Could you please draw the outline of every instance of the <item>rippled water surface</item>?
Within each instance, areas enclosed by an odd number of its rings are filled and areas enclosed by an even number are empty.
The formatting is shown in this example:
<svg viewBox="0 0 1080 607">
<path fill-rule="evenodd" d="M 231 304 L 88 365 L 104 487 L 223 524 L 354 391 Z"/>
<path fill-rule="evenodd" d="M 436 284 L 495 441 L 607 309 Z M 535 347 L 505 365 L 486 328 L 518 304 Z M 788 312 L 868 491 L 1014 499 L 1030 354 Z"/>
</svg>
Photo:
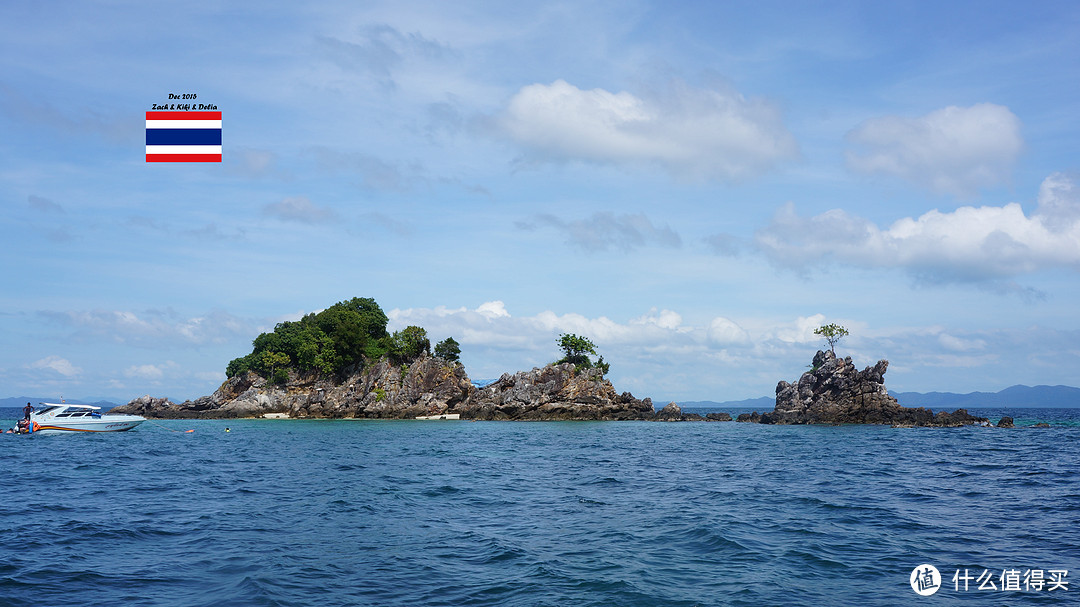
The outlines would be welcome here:
<svg viewBox="0 0 1080 607">
<path fill-rule="evenodd" d="M 1080 411 L 1026 412 L 1057 427 L 1046 429 L 895 429 L 874 426 L 780 427 L 738 423 L 305 421 L 165 421 L 117 434 L 0 437 L 6 480 L 0 507 L 0 604 L 61 606 L 432 605 L 604 606 L 787 605 L 1009 604 L 1080 605 Z M 963 570 L 1068 569 L 1069 591 L 954 591 L 951 575 Z M 947 579 L 938 595 L 921 599 L 909 587 L 909 573 L 918 564 L 933 563 Z"/>
</svg>

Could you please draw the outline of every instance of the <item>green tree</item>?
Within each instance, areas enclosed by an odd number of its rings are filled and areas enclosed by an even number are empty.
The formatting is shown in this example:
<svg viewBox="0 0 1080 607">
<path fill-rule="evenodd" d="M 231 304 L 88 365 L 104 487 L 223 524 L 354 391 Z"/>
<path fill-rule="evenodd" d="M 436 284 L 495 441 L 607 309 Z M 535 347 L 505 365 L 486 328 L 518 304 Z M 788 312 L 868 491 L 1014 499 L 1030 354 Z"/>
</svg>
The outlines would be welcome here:
<svg viewBox="0 0 1080 607">
<path fill-rule="evenodd" d="M 841 325 L 832 323 L 822 326 L 814 330 L 814 334 L 824 337 L 828 344 L 833 354 L 835 355 L 835 345 L 844 337 L 849 335 L 849 331 Z"/>
<path fill-rule="evenodd" d="M 300 320 L 278 323 L 272 332 L 262 333 L 253 340 L 251 354 L 231 360 L 225 371 L 230 378 L 251 370 L 272 380 L 286 378 L 288 368 L 304 371 L 317 371 L 325 374 L 340 373 L 352 365 L 381 358 L 390 350 L 392 340 L 386 329 L 388 318 L 372 298 L 355 298 L 332 305 L 321 312 L 307 315 Z M 285 355 L 290 361 L 282 363 L 280 358 L 264 358 L 265 353 Z"/>
<path fill-rule="evenodd" d="M 261 367 L 265 370 L 266 374 L 273 383 L 285 383 L 288 379 L 288 368 L 291 362 L 290 356 L 282 352 L 264 351 L 260 358 Z"/>
<path fill-rule="evenodd" d="M 556 364 L 571 363 L 579 370 L 594 368 L 600 369 L 602 375 L 608 372 L 610 364 L 604 362 L 601 355 L 595 363 L 588 355 L 597 355 L 595 344 L 587 338 L 573 334 L 561 334 L 558 341 L 559 346 L 563 351 L 564 357 L 556 362 Z"/>
<path fill-rule="evenodd" d="M 459 361 L 461 352 L 459 343 L 452 337 L 451 337 L 437 343 L 434 349 L 435 356 L 442 358 L 449 362 L 455 362 Z"/>
<path fill-rule="evenodd" d="M 365 357 L 373 359 L 378 358 L 386 353 L 387 324 L 389 319 L 372 298 L 354 298 L 345 302 L 340 302 L 315 315 L 311 321 L 323 331 L 329 338 L 336 354 L 341 357 L 341 368 L 362 361 Z"/>
<path fill-rule="evenodd" d="M 430 354 L 430 342 L 424 329 L 417 326 L 409 326 L 393 333 L 391 341 L 391 355 L 396 359 L 402 361 L 410 361 L 418 358 L 423 354 Z"/>
</svg>

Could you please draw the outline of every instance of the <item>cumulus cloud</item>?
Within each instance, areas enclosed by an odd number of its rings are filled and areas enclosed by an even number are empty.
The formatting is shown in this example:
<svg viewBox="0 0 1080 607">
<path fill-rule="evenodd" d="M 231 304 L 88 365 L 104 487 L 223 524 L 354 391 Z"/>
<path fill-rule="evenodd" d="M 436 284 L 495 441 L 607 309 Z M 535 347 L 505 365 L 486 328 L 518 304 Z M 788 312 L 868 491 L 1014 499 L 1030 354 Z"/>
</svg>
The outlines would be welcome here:
<svg viewBox="0 0 1080 607">
<path fill-rule="evenodd" d="M 69 378 L 77 376 L 82 372 L 81 368 L 75 366 L 68 360 L 55 355 L 52 355 L 31 363 L 30 367 L 33 369 L 47 369 Z"/>
<path fill-rule="evenodd" d="M 555 351 L 554 337 L 561 333 L 575 333 L 585 335 L 599 344 L 612 345 L 616 344 L 654 346 L 674 338 L 684 342 L 705 341 L 706 328 L 685 325 L 681 316 L 675 311 L 653 309 L 622 324 L 603 316 L 591 318 L 575 313 L 558 314 L 552 311 L 543 311 L 531 316 L 513 316 L 502 301 L 484 302 L 475 309 L 438 307 L 433 309 L 416 308 L 403 310 L 395 309 L 388 312 L 391 328 L 413 324 L 426 327 L 433 336 L 452 335 L 462 343 L 495 347 L 538 349 Z M 732 331 L 746 333 L 731 320 Z"/>
<path fill-rule="evenodd" d="M 778 110 L 766 101 L 746 98 L 736 91 L 695 88 L 675 80 L 663 91 L 641 96 L 625 91 L 615 93 L 602 89 L 583 90 L 561 79 L 548 85 L 539 83 L 522 87 L 497 119 L 497 124 L 505 134 L 525 148 L 530 159 L 546 161 L 582 161 L 623 165 L 656 165 L 677 176 L 732 181 L 754 176 L 798 155 L 798 147 L 793 137 L 783 124 Z"/>
<path fill-rule="evenodd" d="M 717 315 L 690 323 L 674 309 L 653 308 L 627 320 L 546 310 L 527 315 L 514 315 L 502 301 L 490 301 L 473 308 L 426 308 L 394 309 L 387 312 L 391 331 L 413 324 L 425 327 L 433 342 L 452 335 L 462 346 L 462 358 L 473 379 L 497 377 L 502 374 L 554 362 L 561 354 L 556 343 L 559 333 L 573 333 L 589 338 L 612 367 L 611 379 L 620 390 L 630 390 L 643 396 L 676 395 L 691 387 L 721 390 L 717 386 L 741 386 L 738 398 L 771 394 L 778 378 L 776 372 L 800 374 L 816 349 L 825 344 L 812 330 L 827 321 L 823 314 L 811 314 L 782 320 L 738 319 Z M 843 319 L 834 319 L 854 328 L 859 323 Z M 855 344 L 866 334 L 859 330 Z"/>
<path fill-rule="evenodd" d="M 391 331 L 413 324 L 425 327 L 433 342 L 451 335 L 462 344 L 462 356 L 471 377 L 477 380 L 546 364 L 561 356 L 555 340 L 560 333 L 575 333 L 590 338 L 612 366 L 610 377 L 618 390 L 630 390 L 640 397 L 727 400 L 772 395 L 778 379 L 797 380 L 816 350 L 827 347 L 823 339 L 812 331 L 828 321 L 843 324 L 852 332 L 842 343 L 842 356 L 850 355 L 860 368 L 888 358 L 890 388 L 902 391 L 918 386 L 959 391 L 1003 388 L 1002 381 L 1014 383 L 1067 382 L 1075 373 L 1080 354 L 1075 348 L 1080 332 L 1040 327 L 974 330 L 937 326 L 870 327 L 855 319 L 827 317 L 819 313 L 808 313 L 792 318 L 731 318 L 720 315 L 690 323 L 675 310 L 654 308 L 627 320 L 550 311 L 515 316 L 502 301 L 490 301 L 476 307 L 395 309 L 388 312 Z M 1021 371 L 1016 360 L 1032 364 Z"/>
<path fill-rule="evenodd" d="M 980 189 L 998 185 L 1007 180 L 1014 164 L 1024 145 L 1020 120 L 1006 107 L 988 103 L 982 103 L 967 107 L 950 106 L 916 118 L 889 116 L 870 119 L 849 133 L 847 139 L 859 149 L 847 153 L 849 168 L 861 173 L 893 175 L 908 180 L 938 193 L 947 193 L 962 197 L 971 197 Z"/>
<path fill-rule="evenodd" d="M 130 366 L 123 373 L 125 377 L 146 380 L 161 380 L 164 376 L 164 371 L 162 367 L 150 364 Z"/>
<path fill-rule="evenodd" d="M 1047 229 L 1056 233 L 1067 232 L 1075 228 L 1080 221 L 1080 190 L 1076 186 L 1074 177 L 1064 173 L 1054 173 L 1043 181 L 1038 194 L 1036 216 Z"/>
<path fill-rule="evenodd" d="M 917 218 L 903 218 L 884 229 L 865 219 L 836 208 L 814 217 L 800 217 L 791 203 L 779 209 L 769 225 L 755 234 L 755 246 L 779 265 L 800 269 L 825 263 L 836 263 L 874 268 L 885 267 L 903 268 L 921 279 L 937 282 L 980 282 L 1002 286 L 1017 276 L 1049 268 L 1080 269 L 1080 195 L 1067 176 L 1057 173 L 1044 180 L 1036 211 L 1028 216 L 1017 202 L 1002 206 L 962 207 L 952 212 L 930 211 Z"/>
<path fill-rule="evenodd" d="M 305 196 L 289 197 L 277 203 L 268 204 L 263 207 L 263 215 L 275 217 L 281 220 L 286 221 L 313 224 L 328 222 L 334 219 L 335 215 L 333 211 L 327 208 L 318 206 Z"/>
<path fill-rule="evenodd" d="M 750 343 L 750 336 L 745 330 L 733 321 L 724 317 L 716 317 L 710 323 L 706 330 L 707 337 L 709 342 L 714 345 L 719 346 L 738 345 Z"/>
<path fill-rule="evenodd" d="M 826 317 L 822 314 L 816 314 L 806 317 L 799 316 L 793 323 L 777 326 L 774 331 L 775 338 L 782 342 L 789 343 L 805 343 L 821 341 L 821 337 L 814 334 L 814 330 L 825 324 Z"/>
<path fill-rule="evenodd" d="M 179 344 L 193 346 L 227 343 L 235 338 L 249 336 L 256 333 L 253 324 L 222 311 L 214 311 L 202 316 L 187 318 L 182 317 L 172 310 L 149 310 L 141 312 L 110 310 L 94 310 L 90 311 L 38 311 L 39 317 L 69 328 L 73 331 L 71 338 L 80 341 L 103 341 L 155 348 L 164 346 L 173 347 Z"/>
<path fill-rule="evenodd" d="M 982 339 L 974 339 L 958 337 L 944 332 L 938 335 L 938 342 L 942 348 L 949 351 L 956 352 L 968 352 L 981 350 L 986 347 L 986 341 Z"/>
<path fill-rule="evenodd" d="M 623 251 L 631 251 L 644 246 L 653 245 L 675 248 L 681 247 L 681 237 L 668 226 L 656 227 L 644 214 L 624 215 L 617 216 L 609 212 L 598 212 L 585 219 L 568 221 L 549 214 L 538 215 L 531 220 L 517 223 L 519 229 L 534 230 L 540 227 L 550 227 L 564 234 L 567 244 L 586 251 L 604 251 L 612 248 Z"/>
</svg>

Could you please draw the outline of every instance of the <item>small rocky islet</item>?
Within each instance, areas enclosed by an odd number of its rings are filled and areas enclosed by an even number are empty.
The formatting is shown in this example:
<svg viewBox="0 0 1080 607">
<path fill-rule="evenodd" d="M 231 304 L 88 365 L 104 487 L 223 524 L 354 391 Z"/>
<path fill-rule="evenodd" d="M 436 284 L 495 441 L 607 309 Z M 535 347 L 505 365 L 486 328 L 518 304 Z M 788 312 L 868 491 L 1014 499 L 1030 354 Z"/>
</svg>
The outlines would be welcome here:
<svg viewBox="0 0 1080 607">
<path fill-rule="evenodd" d="M 705 416 L 685 412 L 674 402 L 657 411 L 649 398 L 640 399 L 627 392 L 619 393 L 599 369 L 580 369 L 570 363 L 554 364 L 506 375 L 481 388 L 471 384 L 462 363 L 423 353 L 408 364 L 393 364 L 386 359 L 332 376 L 316 372 L 289 372 L 287 381 L 272 382 L 250 370 L 229 378 L 211 395 L 179 403 L 146 395 L 112 410 L 154 418 L 250 418 L 280 413 L 292 418 L 324 418 L 411 419 L 418 416 L 456 414 L 465 420 L 558 420 L 732 421 L 728 413 L 711 413 Z M 831 350 L 817 351 L 810 369 L 795 382 L 778 382 L 774 411 L 740 414 L 735 421 L 768 424 L 884 424 L 902 427 L 953 427 L 990 424 L 986 418 L 972 416 L 963 408 L 950 413 L 901 406 L 886 390 L 884 383 L 888 360 L 858 371 L 849 356 L 840 360 Z M 999 427 L 1012 427 L 1012 418 L 1002 418 Z"/>
</svg>

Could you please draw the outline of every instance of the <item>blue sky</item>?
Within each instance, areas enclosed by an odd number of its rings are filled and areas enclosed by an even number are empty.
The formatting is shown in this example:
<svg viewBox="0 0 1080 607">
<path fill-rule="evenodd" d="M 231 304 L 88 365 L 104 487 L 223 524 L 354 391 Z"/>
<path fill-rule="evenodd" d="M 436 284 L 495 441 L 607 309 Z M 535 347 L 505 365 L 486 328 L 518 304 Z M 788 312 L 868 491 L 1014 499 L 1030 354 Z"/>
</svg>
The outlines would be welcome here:
<svg viewBox="0 0 1080 607">
<path fill-rule="evenodd" d="M 6 3 L 0 7 L 0 239 L 4 287 L 0 294 L 0 394 L 195 398 L 217 388 L 228 360 L 246 353 L 258 332 L 353 296 L 374 297 L 391 317 L 391 329 L 419 323 L 435 341 L 454 335 L 471 378 L 488 378 L 554 361 L 561 331 L 589 335 L 609 363 L 615 387 L 659 400 L 726 400 L 771 395 L 779 379 L 795 380 L 821 345 L 812 328 L 833 321 L 852 330 L 838 350 L 862 366 L 889 358 L 888 386 L 895 391 L 993 391 L 1015 384 L 1077 384 L 1080 373 L 1080 156 L 1080 6 L 1069 2 L 675 2 L 357 2 L 159 3 L 109 2 Z M 144 113 L 171 93 L 194 93 L 223 113 L 222 164 L 144 163 Z"/>
</svg>

